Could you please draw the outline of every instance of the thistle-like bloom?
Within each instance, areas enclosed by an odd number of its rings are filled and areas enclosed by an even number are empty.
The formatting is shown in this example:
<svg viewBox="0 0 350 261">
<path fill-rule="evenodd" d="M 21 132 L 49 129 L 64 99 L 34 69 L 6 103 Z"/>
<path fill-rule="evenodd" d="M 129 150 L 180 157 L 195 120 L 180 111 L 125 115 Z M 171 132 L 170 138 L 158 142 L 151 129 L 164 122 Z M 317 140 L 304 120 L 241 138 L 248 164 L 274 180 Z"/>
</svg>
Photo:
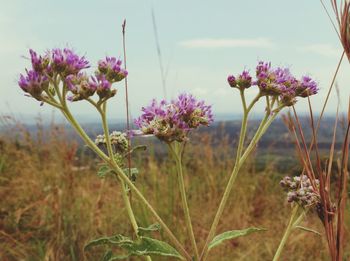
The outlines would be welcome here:
<svg viewBox="0 0 350 261">
<path fill-rule="evenodd" d="M 320 196 L 317 190 L 312 186 L 310 179 L 305 175 L 300 176 L 296 176 L 292 178 L 287 176 L 281 180 L 280 184 L 287 192 L 287 199 L 289 203 L 295 202 L 301 206 L 304 207 L 317 206 L 320 202 Z M 316 186 L 319 187 L 319 182 L 316 178 Z"/>
<path fill-rule="evenodd" d="M 247 70 L 244 70 L 238 77 L 236 83 L 237 81 L 237 86 L 242 89 L 245 89 L 251 87 L 252 83 L 252 78 Z"/>
<path fill-rule="evenodd" d="M 43 73 L 46 69 L 47 71 L 50 62 L 50 58 L 48 54 L 46 54 L 43 58 L 42 56 L 38 56 L 36 52 L 34 50 L 30 49 L 29 51 L 30 53 L 32 66 L 33 70 L 37 72 L 38 73 Z"/>
<path fill-rule="evenodd" d="M 237 85 L 236 79 L 233 75 L 229 75 L 227 79 L 228 82 L 231 87 L 236 87 Z"/>
<path fill-rule="evenodd" d="M 111 83 L 120 81 L 124 79 L 128 74 L 128 72 L 121 67 L 122 61 L 117 59 L 114 57 L 106 57 L 105 60 L 100 60 L 98 63 L 98 72 L 96 73 L 97 77 L 102 76 L 104 76 L 107 80 L 111 82 Z"/>
<path fill-rule="evenodd" d="M 76 74 L 80 72 L 81 70 L 89 67 L 89 62 L 84 58 L 86 57 L 81 57 L 74 53 L 71 49 L 66 48 L 64 49 L 53 49 L 51 52 L 51 64 L 52 70 L 53 70 L 59 73 L 64 76 L 67 76 L 71 74 Z"/>
<path fill-rule="evenodd" d="M 113 131 L 110 135 L 110 141 L 113 146 L 114 146 L 115 150 L 115 152 L 122 154 L 126 153 L 128 149 L 128 142 L 126 134 L 119 131 Z M 95 140 L 95 144 L 100 145 L 106 145 L 106 140 L 105 135 L 98 135 Z"/>
<path fill-rule="evenodd" d="M 245 89 L 250 87 L 251 85 L 252 87 L 252 78 L 249 73 L 249 72 L 245 70 L 236 78 L 235 76 L 231 75 L 228 76 L 227 80 L 229 84 L 231 87 L 235 87 L 239 89 Z"/>
<path fill-rule="evenodd" d="M 317 83 L 314 81 L 308 76 L 303 76 L 301 80 L 298 84 L 296 88 L 296 94 L 301 97 L 306 97 L 312 95 L 317 94 L 318 90 Z"/>
<path fill-rule="evenodd" d="M 211 106 L 205 105 L 204 101 L 197 101 L 191 94 L 182 94 L 168 104 L 164 99 L 159 103 L 155 100 L 152 101 L 151 105 L 142 108 L 143 113 L 139 118 L 135 120 L 135 124 L 139 127 L 144 134 L 153 134 L 161 140 L 168 142 L 176 141 L 181 142 L 187 140 L 187 136 L 190 131 L 197 128 L 201 125 L 208 126 L 213 122 L 213 115 L 211 110 Z"/>
<path fill-rule="evenodd" d="M 26 70 L 26 77 L 22 74 L 20 74 L 20 78 L 18 82 L 19 85 L 23 91 L 29 93 L 31 96 L 40 101 L 42 100 L 41 97 L 42 92 L 47 89 L 49 85 L 49 81 L 47 77 L 33 70 Z"/>
</svg>

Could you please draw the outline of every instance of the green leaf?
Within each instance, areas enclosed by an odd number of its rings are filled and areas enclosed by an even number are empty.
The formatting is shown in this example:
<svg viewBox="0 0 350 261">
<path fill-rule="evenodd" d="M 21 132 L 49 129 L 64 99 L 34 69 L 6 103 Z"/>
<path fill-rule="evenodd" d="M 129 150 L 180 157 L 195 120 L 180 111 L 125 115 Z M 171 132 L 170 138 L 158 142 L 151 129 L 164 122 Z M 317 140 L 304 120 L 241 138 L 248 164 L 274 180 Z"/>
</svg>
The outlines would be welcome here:
<svg viewBox="0 0 350 261">
<path fill-rule="evenodd" d="M 209 249 L 210 249 L 219 245 L 225 241 L 250 234 L 255 232 L 266 231 L 266 229 L 262 228 L 250 227 L 252 228 L 249 228 L 241 230 L 235 230 L 227 231 L 214 237 L 212 241 L 209 244 Z"/>
<path fill-rule="evenodd" d="M 173 257 L 178 258 L 184 260 L 184 258 L 177 252 L 178 251 L 165 242 L 151 238 L 147 237 L 141 237 L 131 246 L 126 246 L 125 249 L 126 249 L 133 255 L 141 256 L 146 255 L 155 255 Z"/>
<path fill-rule="evenodd" d="M 108 261 L 112 258 L 113 254 L 114 253 L 110 250 L 108 250 L 104 255 L 101 260 L 102 261 Z"/>
<path fill-rule="evenodd" d="M 123 171 L 129 178 L 131 181 L 135 182 L 138 174 L 139 174 L 139 172 L 137 168 L 130 168 L 130 170 L 129 172 L 129 168 L 124 168 Z"/>
<path fill-rule="evenodd" d="M 108 173 L 112 171 L 112 169 L 110 169 L 108 165 L 104 164 L 102 164 L 97 173 L 97 176 L 101 178 L 104 178 Z"/>
<path fill-rule="evenodd" d="M 147 147 L 146 145 L 139 145 L 134 147 L 130 150 L 130 151 L 124 154 L 124 156 L 128 156 L 126 155 L 131 154 L 138 151 L 144 151 L 148 148 Z"/>
<path fill-rule="evenodd" d="M 91 241 L 83 248 L 86 250 L 94 246 L 103 245 L 114 245 L 121 246 L 129 244 L 130 245 L 134 243 L 129 237 L 126 237 L 122 235 L 119 234 L 114 236 L 108 237 L 102 237 Z"/>
<path fill-rule="evenodd" d="M 307 232 L 309 232 L 319 235 L 317 236 L 321 236 L 323 235 L 319 232 L 315 230 L 301 226 L 297 226 L 294 228 L 297 228 Z"/>
<path fill-rule="evenodd" d="M 104 255 L 110 258 L 107 260 L 116 260 L 125 258 L 131 255 L 137 256 L 152 255 L 157 255 L 162 256 L 173 257 L 178 258 L 184 260 L 184 258 L 171 246 L 165 242 L 148 237 L 140 237 L 134 241 L 128 237 L 121 235 L 117 235 L 110 237 L 104 237 L 90 241 L 85 247 L 84 250 L 86 250 L 94 246 L 107 245 L 119 247 L 127 251 L 127 255 L 123 256 L 113 256 L 115 257 L 110 256 L 109 251 Z"/>
<path fill-rule="evenodd" d="M 152 232 L 159 231 L 161 228 L 160 224 L 156 223 L 155 224 L 151 224 L 151 225 L 145 228 L 141 227 L 138 227 L 138 234 L 139 236 L 143 236 L 144 234 L 148 232 Z"/>
</svg>

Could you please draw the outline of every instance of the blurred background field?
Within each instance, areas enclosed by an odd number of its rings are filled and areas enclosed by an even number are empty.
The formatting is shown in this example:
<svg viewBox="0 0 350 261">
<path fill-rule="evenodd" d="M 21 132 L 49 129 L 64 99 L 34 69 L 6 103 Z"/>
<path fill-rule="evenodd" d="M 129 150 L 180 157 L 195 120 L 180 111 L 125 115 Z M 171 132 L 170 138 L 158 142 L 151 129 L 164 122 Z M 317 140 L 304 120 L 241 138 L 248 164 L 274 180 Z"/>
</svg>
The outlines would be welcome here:
<svg viewBox="0 0 350 261">
<path fill-rule="evenodd" d="M 0 145 L 0 260 L 99 260 L 105 249 L 97 247 L 84 253 L 83 248 L 88 241 L 99 236 L 118 234 L 131 235 L 132 231 L 130 227 L 120 194 L 120 185 L 116 179 L 111 176 L 101 179 L 96 175 L 100 161 L 81 142 L 70 129 L 63 125 L 53 123 L 46 125 L 39 119 L 35 125 L 23 125 L 8 117 L 3 117 L 1 122 Z M 285 229 L 291 210 L 286 201 L 286 195 L 279 185 L 280 179 L 285 175 L 299 174 L 301 170 L 293 144 L 286 128 L 281 120 L 277 120 L 268 131 L 253 154 L 241 170 L 222 219 L 219 226 L 219 232 L 234 229 L 241 229 L 251 226 L 263 227 L 269 230 L 226 242 L 212 251 L 210 260 L 271 260 Z M 239 121 L 218 123 L 191 136 L 191 140 L 187 145 L 184 159 L 186 184 L 195 234 L 199 243 L 199 249 L 203 246 L 209 228 L 234 162 L 235 150 L 240 125 Z M 135 183 L 144 193 L 178 237 L 189 247 L 189 240 L 185 235 L 185 228 L 175 176 L 174 164 L 168 156 L 164 145 L 151 138 L 134 140 L 133 144 L 147 144 L 148 149 L 133 157 L 132 164 L 141 171 Z M 323 229 L 316 213 L 309 213 L 302 225 L 320 232 L 322 236 L 301 230 L 293 232 L 283 253 L 282 260 L 329 260 Z M 327 118 L 322 123 L 319 135 L 320 146 L 326 158 L 335 119 Z M 133 197 L 133 207 L 140 225 L 145 226 L 155 223 L 150 214 Z M 92 137 L 100 133 L 99 125 L 87 123 L 86 128 Z M 350 219 L 349 205 L 347 211 L 347 228 L 345 237 L 349 239 Z M 345 260 L 350 260 L 350 244 L 346 244 L 345 253 Z M 341 122 L 337 140 L 341 142 L 343 136 Z M 114 125 L 111 129 L 124 129 L 124 125 Z M 309 126 L 306 118 L 301 121 L 307 130 Z M 170 260 L 170 258 L 154 258 L 154 260 Z M 257 122 L 252 120 L 250 126 L 255 127 Z M 306 130 L 308 141 L 311 135 Z M 129 260 L 142 260 L 136 257 Z M 163 236 L 161 231 L 157 236 Z"/>
</svg>

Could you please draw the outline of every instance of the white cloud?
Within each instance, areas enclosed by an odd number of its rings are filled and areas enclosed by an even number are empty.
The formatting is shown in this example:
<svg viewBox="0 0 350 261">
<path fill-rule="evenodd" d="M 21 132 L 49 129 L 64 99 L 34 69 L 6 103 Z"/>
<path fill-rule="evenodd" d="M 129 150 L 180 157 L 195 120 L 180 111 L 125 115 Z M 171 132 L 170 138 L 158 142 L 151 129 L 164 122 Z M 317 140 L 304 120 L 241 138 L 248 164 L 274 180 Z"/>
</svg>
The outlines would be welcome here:
<svg viewBox="0 0 350 261">
<path fill-rule="evenodd" d="M 179 45 L 188 48 L 242 48 L 246 47 L 265 48 L 270 48 L 274 46 L 274 44 L 270 39 L 266 38 L 205 38 L 201 39 L 195 39 L 183 41 L 179 43 Z"/>
<path fill-rule="evenodd" d="M 338 47 L 336 47 L 330 44 L 318 43 L 314 44 L 310 44 L 299 48 L 300 51 L 305 52 L 311 52 L 315 54 L 330 57 L 338 57 L 341 55 L 342 51 L 342 49 Z"/>
</svg>

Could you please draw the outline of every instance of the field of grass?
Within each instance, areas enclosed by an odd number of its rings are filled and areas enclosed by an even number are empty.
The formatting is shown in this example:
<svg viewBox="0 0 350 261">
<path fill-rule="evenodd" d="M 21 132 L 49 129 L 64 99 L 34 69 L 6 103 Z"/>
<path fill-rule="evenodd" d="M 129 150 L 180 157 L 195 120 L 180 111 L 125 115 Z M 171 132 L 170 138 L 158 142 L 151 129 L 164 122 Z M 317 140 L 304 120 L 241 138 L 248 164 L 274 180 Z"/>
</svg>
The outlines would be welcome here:
<svg viewBox="0 0 350 261">
<path fill-rule="evenodd" d="M 104 251 L 103 247 L 84 252 L 84 245 L 90 240 L 99 236 L 116 234 L 133 235 L 121 197 L 120 183 L 110 175 L 101 180 L 96 174 L 100 161 L 90 153 L 88 148 L 82 146 L 72 138 L 62 126 L 53 125 L 49 128 L 44 128 L 39 124 L 35 132 L 30 132 L 19 125 L 0 134 L 0 260 L 99 260 Z M 234 229 L 241 229 L 251 226 L 264 227 L 267 231 L 229 241 L 212 251 L 209 260 L 271 260 L 282 236 L 291 212 L 285 193 L 279 186 L 280 179 L 285 175 L 300 172 L 300 166 L 295 164 L 288 168 L 288 173 L 276 167 L 276 159 L 281 166 L 281 157 L 269 153 L 269 149 L 259 148 L 241 170 L 220 223 L 219 232 Z M 234 146 L 228 141 L 234 138 L 219 132 L 216 134 L 204 132 L 192 137 L 186 149 L 185 166 L 185 179 L 194 230 L 200 249 L 203 245 L 234 162 Z M 190 249 L 190 244 L 186 231 L 178 193 L 174 165 L 163 152 L 156 151 L 157 146 L 149 146 L 147 150 L 133 158 L 133 165 L 138 166 L 140 172 L 136 183 L 179 239 Z M 322 236 L 301 230 L 293 232 L 282 255 L 282 260 L 329 260 L 326 242 L 322 225 L 315 213 L 309 213 L 301 225 L 320 232 Z M 149 214 L 134 197 L 132 203 L 140 226 L 146 226 L 155 222 Z M 282 157 L 286 165 L 295 155 L 294 150 L 286 150 Z M 349 238 L 350 220 L 349 206 L 346 213 L 347 223 L 345 237 Z M 345 248 L 344 260 L 350 260 L 350 243 Z M 154 140 L 142 140 L 138 142 L 153 144 Z M 172 260 L 169 258 L 154 258 L 154 260 Z M 157 236 L 166 239 L 161 231 Z M 141 258 L 130 258 L 130 260 L 141 260 Z"/>
</svg>

